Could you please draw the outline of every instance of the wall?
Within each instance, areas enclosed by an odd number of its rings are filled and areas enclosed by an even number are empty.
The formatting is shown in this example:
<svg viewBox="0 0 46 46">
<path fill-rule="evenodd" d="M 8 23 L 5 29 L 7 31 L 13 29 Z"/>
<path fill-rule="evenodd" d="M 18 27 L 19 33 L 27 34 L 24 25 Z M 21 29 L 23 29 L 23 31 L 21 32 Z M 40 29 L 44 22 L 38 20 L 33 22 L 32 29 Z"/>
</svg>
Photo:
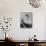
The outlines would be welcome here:
<svg viewBox="0 0 46 46">
<path fill-rule="evenodd" d="M 45 22 L 46 20 L 45 20 L 46 13 L 45 12 L 46 12 L 46 9 L 45 6 L 43 5 L 43 7 L 40 7 L 40 8 L 34 8 L 30 6 L 29 1 L 28 0 L 0 0 L 0 17 L 6 16 L 6 17 L 13 17 L 13 22 L 12 22 L 12 25 L 10 31 L 7 32 L 10 33 L 13 37 L 16 38 L 17 40 L 26 40 L 29 39 L 29 37 L 32 37 L 35 34 L 37 35 L 37 37 L 39 40 L 44 40 L 45 39 L 45 34 L 46 34 L 45 31 L 46 30 L 45 28 Z M 22 29 L 20 28 L 20 14 L 21 12 L 32 12 L 33 13 L 33 28 L 30 29 Z M 0 39 L 2 39 L 2 36 L 0 37 Z M 3 32 L 1 31 L 0 35 Z M 45 33 L 45 34 L 44 34 Z"/>
</svg>

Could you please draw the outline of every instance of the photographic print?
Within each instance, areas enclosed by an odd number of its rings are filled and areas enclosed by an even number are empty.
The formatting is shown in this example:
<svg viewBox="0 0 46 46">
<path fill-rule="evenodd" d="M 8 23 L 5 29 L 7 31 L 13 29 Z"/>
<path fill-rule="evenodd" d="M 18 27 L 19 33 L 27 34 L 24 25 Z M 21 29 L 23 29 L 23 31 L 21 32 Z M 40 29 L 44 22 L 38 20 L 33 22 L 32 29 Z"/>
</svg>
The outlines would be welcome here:
<svg viewBox="0 0 46 46">
<path fill-rule="evenodd" d="M 32 28 L 32 12 L 21 12 L 20 17 L 20 28 Z"/>
</svg>

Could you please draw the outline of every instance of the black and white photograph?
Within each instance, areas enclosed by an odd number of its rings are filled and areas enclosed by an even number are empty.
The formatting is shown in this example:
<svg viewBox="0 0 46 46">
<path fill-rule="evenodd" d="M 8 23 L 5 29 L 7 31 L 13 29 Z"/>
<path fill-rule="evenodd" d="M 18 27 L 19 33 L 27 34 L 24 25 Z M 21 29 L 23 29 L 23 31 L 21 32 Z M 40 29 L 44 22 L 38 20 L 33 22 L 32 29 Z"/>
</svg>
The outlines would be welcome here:
<svg viewBox="0 0 46 46">
<path fill-rule="evenodd" d="M 21 12 L 20 15 L 20 28 L 32 28 L 32 20 L 33 22 L 32 18 L 33 20 L 32 16 L 32 12 Z"/>
</svg>

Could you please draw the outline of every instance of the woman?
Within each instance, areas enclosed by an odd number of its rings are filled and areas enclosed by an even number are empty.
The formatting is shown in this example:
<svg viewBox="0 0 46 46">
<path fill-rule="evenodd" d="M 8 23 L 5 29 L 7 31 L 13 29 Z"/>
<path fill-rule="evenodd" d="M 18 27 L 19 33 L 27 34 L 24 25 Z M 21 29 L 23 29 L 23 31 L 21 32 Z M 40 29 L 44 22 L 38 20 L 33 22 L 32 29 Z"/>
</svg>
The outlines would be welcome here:
<svg viewBox="0 0 46 46">
<path fill-rule="evenodd" d="M 19 25 L 23 28 L 31 28 L 32 26 L 32 20 L 31 15 L 26 14 L 25 16 L 24 14 L 24 18 L 21 19 L 21 24 Z"/>
</svg>

